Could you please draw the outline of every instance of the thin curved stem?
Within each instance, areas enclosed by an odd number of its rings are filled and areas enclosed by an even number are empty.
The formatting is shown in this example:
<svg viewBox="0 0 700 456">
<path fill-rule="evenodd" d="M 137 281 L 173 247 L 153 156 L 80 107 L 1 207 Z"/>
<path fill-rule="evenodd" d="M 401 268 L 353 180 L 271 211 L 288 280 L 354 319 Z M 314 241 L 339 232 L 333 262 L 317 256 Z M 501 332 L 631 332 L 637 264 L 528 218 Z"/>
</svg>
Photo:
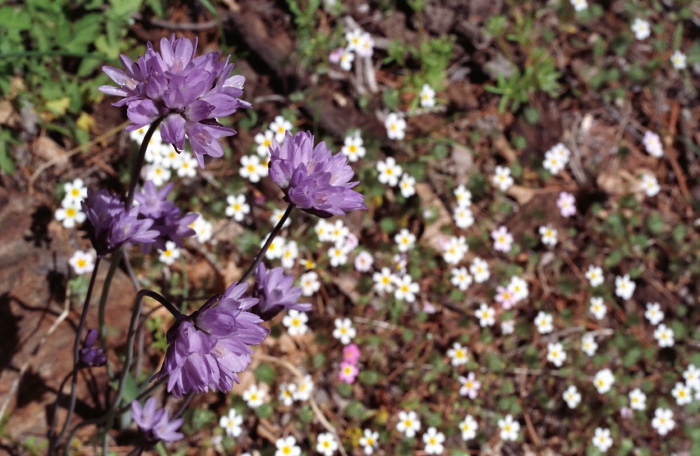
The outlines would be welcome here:
<svg viewBox="0 0 700 456">
<path fill-rule="evenodd" d="M 77 397 L 77 376 L 82 335 L 89 308 L 89 306 L 101 259 L 99 256 L 96 260 L 89 284 L 81 315 L 77 329 L 73 350 L 74 359 L 73 366 L 73 374 L 71 384 L 71 392 L 69 404 L 65 421 L 61 431 L 53 443 L 55 444 L 49 450 L 52 455 L 55 451 L 55 445 L 61 441 L 67 430 L 73 413 Z M 60 397 L 60 393 L 56 399 L 57 403 Z"/>
<path fill-rule="evenodd" d="M 113 253 L 110 265 L 103 286 L 99 304 L 98 307 L 98 320 L 100 347 L 107 353 L 106 334 L 106 306 L 112 281 L 122 257 L 123 251 L 123 245 Z M 114 376 L 109 361 L 105 364 L 108 376 L 112 380 Z"/>
<path fill-rule="evenodd" d="M 241 278 L 239 279 L 239 283 L 243 283 L 248 279 L 262 259 L 274 239 L 282 229 L 284 224 L 290 215 L 295 206 L 294 204 L 290 203 L 282 217 L 269 235 L 267 240 L 251 265 Z"/>
<path fill-rule="evenodd" d="M 139 178 L 140 172 L 145 160 L 145 155 L 150 141 L 153 135 L 160 124 L 166 117 L 158 117 L 149 127 L 139 149 L 138 154 L 131 172 L 131 177 L 130 185 L 125 206 L 127 211 L 131 208 L 133 203 L 136 188 Z"/>
</svg>

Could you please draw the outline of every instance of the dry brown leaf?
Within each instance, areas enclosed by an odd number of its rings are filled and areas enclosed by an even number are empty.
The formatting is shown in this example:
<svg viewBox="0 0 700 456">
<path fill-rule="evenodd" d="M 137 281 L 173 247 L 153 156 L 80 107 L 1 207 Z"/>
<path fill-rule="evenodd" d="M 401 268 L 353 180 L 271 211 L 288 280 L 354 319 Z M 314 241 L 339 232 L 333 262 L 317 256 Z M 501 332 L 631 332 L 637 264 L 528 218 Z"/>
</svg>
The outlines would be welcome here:
<svg viewBox="0 0 700 456">
<path fill-rule="evenodd" d="M 430 185 L 423 183 L 416 183 L 416 194 L 420 197 L 424 207 L 429 208 L 433 208 L 437 210 L 437 217 L 435 221 L 427 225 L 421 238 L 421 242 L 428 245 L 435 250 L 441 250 L 441 239 L 445 237 L 443 233 L 443 228 L 452 224 L 452 219 L 447 209 L 444 205 L 442 200 L 434 193 Z"/>
</svg>

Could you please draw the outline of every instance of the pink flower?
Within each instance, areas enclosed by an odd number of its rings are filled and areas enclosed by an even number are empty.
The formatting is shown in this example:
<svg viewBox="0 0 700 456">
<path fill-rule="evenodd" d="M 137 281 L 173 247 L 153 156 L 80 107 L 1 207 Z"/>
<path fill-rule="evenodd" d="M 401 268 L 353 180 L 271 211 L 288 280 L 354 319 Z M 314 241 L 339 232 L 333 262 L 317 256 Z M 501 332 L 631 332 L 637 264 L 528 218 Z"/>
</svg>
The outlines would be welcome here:
<svg viewBox="0 0 700 456">
<path fill-rule="evenodd" d="M 475 399 L 477 396 L 481 385 L 480 382 L 475 380 L 475 374 L 472 372 L 470 372 L 467 377 L 459 376 L 459 380 L 461 385 L 462 385 L 459 391 L 460 395 L 467 396 L 471 399 Z"/>
<path fill-rule="evenodd" d="M 507 287 L 497 286 L 497 293 L 495 297 L 495 301 L 502 304 L 503 309 L 509 309 L 515 304 L 516 300 L 514 295 Z"/>
<path fill-rule="evenodd" d="M 573 195 L 567 192 L 561 192 L 557 200 L 557 204 L 563 217 L 570 217 L 576 213 L 575 198 Z"/>
<path fill-rule="evenodd" d="M 494 250 L 501 251 L 506 253 L 510 251 L 513 241 L 513 237 L 505 226 L 501 226 L 497 229 L 491 232 L 491 236 L 494 241 Z"/>
<path fill-rule="evenodd" d="M 352 343 L 343 348 L 343 362 L 348 363 L 353 365 L 357 365 L 361 354 L 359 347 L 356 344 Z"/>
<path fill-rule="evenodd" d="M 356 378 L 359 373 L 359 369 L 354 365 L 347 362 L 343 362 L 340 366 L 340 371 L 338 375 L 339 379 L 344 382 L 350 384 L 354 383 Z"/>
<path fill-rule="evenodd" d="M 344 51 L 344 48 L 337 48 L 331 52 L 329 56 L 329 60 L 330 62 L 335 64 L 339 63 L 342 55 Z"/>
</svg>

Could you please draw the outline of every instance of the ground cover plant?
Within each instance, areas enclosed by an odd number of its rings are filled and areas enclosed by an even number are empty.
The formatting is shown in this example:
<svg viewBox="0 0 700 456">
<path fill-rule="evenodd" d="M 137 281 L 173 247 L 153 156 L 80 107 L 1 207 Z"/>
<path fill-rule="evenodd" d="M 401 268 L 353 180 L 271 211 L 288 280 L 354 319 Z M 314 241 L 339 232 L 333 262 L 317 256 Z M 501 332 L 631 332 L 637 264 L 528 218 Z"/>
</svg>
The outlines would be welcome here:
<svg viewBox="0 0 700 456">
<path fill-rule="evenodd" d="M 0 143 L 2 247 L 0 309 L 6 342 L 0 357 L 0 445 L 11 454 L 234 454 L 239 455 L 700 454 L 700 259 L 700 148 L 698 88 L 700 81 L 700 11 L 694 1 L 369 1 L 83 1 L 9 0 L 0 7 Z"/>
</svg>

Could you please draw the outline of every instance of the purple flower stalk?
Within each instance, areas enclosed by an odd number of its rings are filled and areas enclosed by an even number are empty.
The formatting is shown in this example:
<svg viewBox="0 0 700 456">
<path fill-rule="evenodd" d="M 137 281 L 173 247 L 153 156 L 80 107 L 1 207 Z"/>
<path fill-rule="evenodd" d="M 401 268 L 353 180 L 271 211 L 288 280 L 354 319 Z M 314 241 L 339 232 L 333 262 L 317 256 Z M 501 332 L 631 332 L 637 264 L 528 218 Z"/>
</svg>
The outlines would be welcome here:
<svg viewBox="0 0 700 456">
<path fill-rule="evenodd" d="M 82 346 L 79 352 L 79 362 L 84 366 L 96 367 L 104 365 L 106 362 L 106 356 L 104 350 L 99 347 L 94 347 L 95 342 L 97 341 L 98 333 L 94 328 L 88 331 Z"/>
<path fill-rule="evenodd" d="M 183 434 L 177 431 L 184 421 L 182 418 L 176 419 L 171 421 L 168 411 L 164 409 L 157 409 L 157 402 L 154 397 L 150 397 L 142 407 L 137 400 L 132 401 L 131 406 L 133 419 L 144 434 L 146 444 L 153 445 L 159 441 L 170 442 L 178 440 L 182 438 Z"/>
<path fill-rule="evenodd" d="M 230 115 L 240 108 L 250 108 L 251 104 L 240 99 L 245 80 L 243 76 L 229 76 L 234 66 L 227 58 L 219 63 L 219 54 L 214 52 L 194 58 L 197 42 L 184 38 L 176 39 L 173 34 L 170 39 L 162 38 L 160 42 L 160 52 L 154 51 L 152 43 L 148 42 L 146 53 L 134 62 L 124 55 L 120 57 L 126 71 L 108 66 L 103 67 L 104 72 L 120 87 L 102 86 L 98 89 L 107 94 L 122 97 L 114 106 L 127 106 L 127 115 L 132 122 L 126 129 L 131 132 L 151 123 L 160 118 L 164 118 L 161 128 L 161 137 L 180 151 L 184 149 L 187 137 L 200 167 L 204 167 L 204 155 L 219 157 L 223 155 L 223 147 L 218 143 L 218 138 L 235 135 L 236 131 L 219 123 L 216 119 Z"/>
<path fill-rule="evenodd" d="M 211 299 L 201 308 L 189 316 L 181 319 L 168 331 L 167 338 L 169 343 L 162 369 L 152 378 L 159 379 L 169 374 L 167 389 L 177 398 L 190 391 L 205 392 L 210 389 L 228 392 L 238 380 L 237 373 L 243 371 L 251 361 L 252 349 L 248 346 L 260 344 L 270 330 L 259 325 L 263 320 L 248 310 L 258 303 L 258 299 L 243 297 L 248 285 L 235 282 L 224 293 Z"/>
<path fill-rule="evenodd" d="M 341 154 L 332 155 L 323 141 L 314 147 L 314 138 L 310 132 L 299 132 L 292 136 L 287 132 L 285 141 L 280 146 L 275 140 L 270 147 L 271 154 L 269 175 L 284 191 L 286 201 L 294 204 L 305 212 L 325 218 L 335 215 L 343 215 L 348 211 L 367 208 L 361 194 L 351 189 L 359 182 L 349 182 L 355 173 L 347 163 L 347 157 Z"/>
<path fill-rule="evenodd" d="M 137 208 L 132 208 L 127 211 L 124 204 L 119 196 L 112 196 L 105 190 L 101 190 L 96 193 L 89 194 L 87 200 L 81 203 L 89 222 L 88 234 L 96 251 L 98 257 L 103 257 L 122 245 L 139 243 L 149 245 L 155 242 L 160 232 L 152 229 L 153 221 L 148 219 L 138 219 L 139 212 Z"/>
<path fill-rule="evenodd" d="M 255 274 L 256 282 L 252 294 L 252 296 L 259 299 L 259 303 L 250 310 L 258 315 L 264 320 L 269 320 L 282 311 L 292 309 L 304 312 L 311 311 L 311 303 L 297 303 L 302 293 L 301 288 L 293 286 L 294 279 L 293 276 L 285 274 L 283 268 L 279 267 L 268 270 L 262 262 L 257 267 Z"/>
<path fill-rule="evenodd" d="M 170 182 L 159 190 L 152 181 L 148 181 L 144 184 L 142 192 L 135 194 L 135 199 L 140 217 L 153 222 L 152 229 L 159 233 L 153 243 L 158 249 L 165 250 L 167 241 L 173 241 L 178 247 L 183 247 L 183 237 L 195 236 L 195 232 L 189 225 L 199 217 L 194 212 L 182 215 L 179 209 L 173 202 L 166 199 L 175 184 Z"/>
</svg>

